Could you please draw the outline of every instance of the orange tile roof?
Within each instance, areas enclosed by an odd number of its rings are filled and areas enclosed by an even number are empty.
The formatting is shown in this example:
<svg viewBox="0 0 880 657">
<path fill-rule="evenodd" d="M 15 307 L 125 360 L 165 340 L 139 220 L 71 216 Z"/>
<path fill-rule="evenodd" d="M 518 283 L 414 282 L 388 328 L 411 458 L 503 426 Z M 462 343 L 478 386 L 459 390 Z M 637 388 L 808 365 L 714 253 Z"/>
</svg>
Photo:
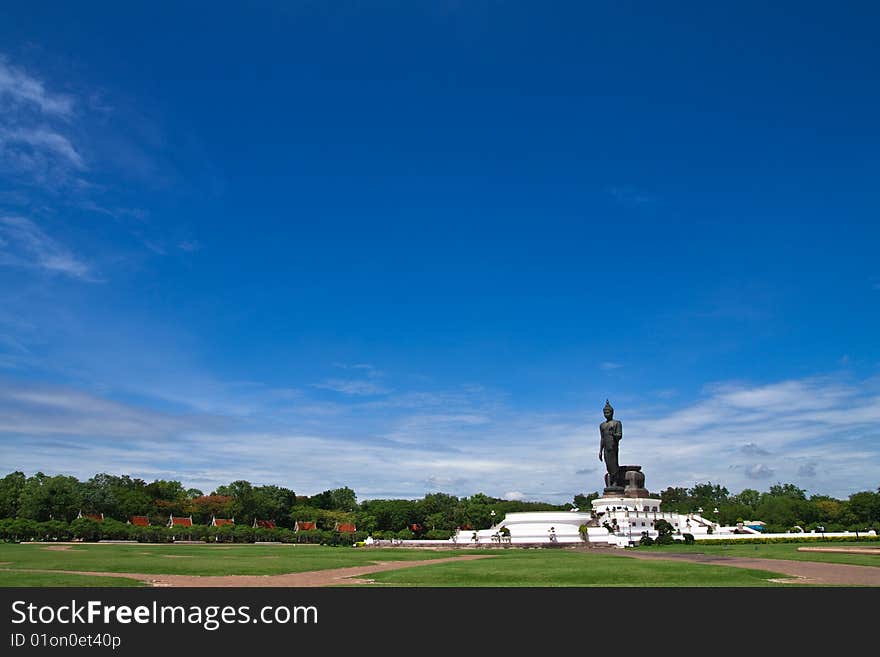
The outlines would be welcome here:
<svg viewBox="0 0 880 657">
<path fill-rule="evenodd" d="M 255 520 L 254 524 L 254 528 L 258 528 L 275 529 L 276 525 L 274 521 L 270 520 Z"/>
<path fill-rule="evenodd" d="M 131 525 L 140 526 L 150 526 L 149 516 L 132 516 L 129 521 Z"/>
<path fill-rule="evenodd" d="M 295 529 L 299 531 L 305 531 L 312 530 L 316 529 L 316 522 L 310 521 L 297 521 L 295 524 Z"/>
<path fill-rule="evenodd" d="M 356 531 L 356 526 L 351 523 L 337 523 L 336 530 L 342 532 L 352 533 Z"/>
</svg>

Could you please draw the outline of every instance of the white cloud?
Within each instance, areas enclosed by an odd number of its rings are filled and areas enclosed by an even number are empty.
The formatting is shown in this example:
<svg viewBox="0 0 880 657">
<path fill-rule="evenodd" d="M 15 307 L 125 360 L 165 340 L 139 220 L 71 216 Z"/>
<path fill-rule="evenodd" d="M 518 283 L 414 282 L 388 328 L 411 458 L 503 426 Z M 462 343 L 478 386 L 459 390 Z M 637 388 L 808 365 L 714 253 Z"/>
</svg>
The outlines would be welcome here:
<svg viewBox="0 0 880 657">
<path fill-rule="evenodd" d="M 744 469 L 746 476 L 752 479 L 767 479 L 774 476 L 775 472 L 773 469 L 763 464 L 755 464 Z"/>
<path fill-rule="evenodd" d="M 0 148 L 7 148 L 11 145 L 18 144 L 26 146 L 34 152 L 44 152 L 55 158 L 59 158 L 69 165 L 80 170 L 85 168 L 84 160 L 67 138 L 47 127 L 39 127 L 37 128 L 27 128 L 5 129 L 0 130 Z"/>
<path fill-rule="evenodd" d="M 321 383 L 311 384 L 316 388 L 328 390 L 348 395 L 363 396 L 381 395 L 390 392 L 387 388 L 370 381 L 351 379 L 329 379 Z"/>
<path fill-rule="evenodd" d="M 61 117 L 68 117 L 72 114 L 74 105 L 73 100 L 69 95 L 50 93 L 45 87 L 42 81 L 9 64 L 5 58 L 0 55 L 0 99 L 4 99 L 16 104 L 32 105 L 43 113 Z"/>
<path fill-rule="evenodd" d="M 806 463 L 800 466 L 797 471 L 798 476 L 803 477 L 812 478 L 816 476 L 816 464 L 812 462 Z"/>
<path fill-rule="evenodd" d="M 212 387 L 193 385 L 191 394 L 198 395 L 186 413 L 160 412 L 80 390 L 48 386 L 20 389 L 10 384 L 0 390 L 0 468 L 67 472 L 85 477 L 103 469 L 146 477 L 171 477 L 206 490 L 236 478 L 286 485 L 307 494 L 342 485 L 354 487 L 360 498 L 397 496 L 418 497 L 432 490 L 467 495 L 480 491 L 503 498 L 521 494 L 531 499 L 564 502 L 577 493 L 601 490 L 603 468 L 597 459 L 598 421 L 585 421 L 583 413 L 538 413 L 515 409 L 488 391 L 410 391 L 404 404 L 378 406 L 355 395 L 333 404 L 310 399 L 307 391 L 277 392 L 254 383 Z M 650 491 L 713 480 L 734 492 L 779 480 L 800 484 L 811 492 L 843 496 L 870 485 L 852 479 L 852 462 L 857 462 L 869 478 L 880 470 L 880 442 L 877 438 L 880 396 L 872 393 L 871 382 L 845 383 L 824 379 L 808 379 L 764 385 L 711 386 L 704 398 L 673 412 L 644 411 L 634 404 L 617 409 L 624 426 L 621 462 L 642 464 Z M 243 413 L 221 417 L 214 410 L 234 402 L 239 394 Z M 214 402 L 203 397 L 213 389 L 219 397 Z M 185 401 L 187 385 L 174 394 Z"/>
<path fill-rule="evenodd" d="M 600 363 L 600 369 L 607 371 L 619 369 L 624 366 L 620 363 L 607 361 Z"/>
<path fill-rule="evenodd" d="M 0 221 L 0 265 L 36 268 L 58 273 L 82 280 L 95 281 L 90 266 L 78 258 L 68 249 L 50 237 L 36 224 L 27 218 L 14 216 L 1 216 Z"/>
</svg>

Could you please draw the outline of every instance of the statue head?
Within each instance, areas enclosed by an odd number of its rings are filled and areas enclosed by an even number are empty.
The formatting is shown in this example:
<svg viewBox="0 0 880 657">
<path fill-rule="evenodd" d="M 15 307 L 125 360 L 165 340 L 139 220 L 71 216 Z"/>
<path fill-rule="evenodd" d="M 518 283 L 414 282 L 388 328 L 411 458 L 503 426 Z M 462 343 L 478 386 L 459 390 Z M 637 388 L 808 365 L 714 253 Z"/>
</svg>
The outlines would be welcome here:
<svg viewBox="0 0 880 657">
<path fill-rule="evenodd" d="M 610 403 L 606 398 L 606 403 L 604 407 L 603 412 L 605 417 L 609 422 L 613 418 L 614 410 Z"/>
</svg>

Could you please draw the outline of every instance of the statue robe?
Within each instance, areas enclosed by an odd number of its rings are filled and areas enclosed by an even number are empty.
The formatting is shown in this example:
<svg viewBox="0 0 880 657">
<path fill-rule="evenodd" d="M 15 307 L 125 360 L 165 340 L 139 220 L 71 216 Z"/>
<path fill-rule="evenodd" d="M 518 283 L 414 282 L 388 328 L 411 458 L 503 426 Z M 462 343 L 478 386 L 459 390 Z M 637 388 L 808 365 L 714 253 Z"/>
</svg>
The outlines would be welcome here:
<svg viewBox="0 0 880 657">
<path fill-rule="evenodd" d="M 622 438 L 622 423 L 618 420 L 613 419 L 600 424 L 601 447 L 607 471 L 614 481 L 618 472 L 618 446 L 619 442 Z"/>
</svg>

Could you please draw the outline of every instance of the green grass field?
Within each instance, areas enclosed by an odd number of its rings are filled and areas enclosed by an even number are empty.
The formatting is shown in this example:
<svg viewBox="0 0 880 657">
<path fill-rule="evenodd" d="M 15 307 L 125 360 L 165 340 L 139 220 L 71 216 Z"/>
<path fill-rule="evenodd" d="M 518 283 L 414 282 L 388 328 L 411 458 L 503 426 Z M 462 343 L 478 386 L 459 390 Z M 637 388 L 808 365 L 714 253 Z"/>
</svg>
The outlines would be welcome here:
<svg viewBox="0 0 880 657">
<path fill-rule="evenodd" d="M 644 561 L 610 554 L 553 550 L 510 550 L 501 552 L 492 559 L 446 563 L 402 570 L 377 573 L 367 576 L 378 584 L 400 586 L 458 586 L 469 587 L 484 586 L 495 587 L 499 586 L 650 587 L 723 587 L 746 586 L 784 586 L 766 580 L 786 576 L 775 573 L 719 566 L 665 561 Z"/>
<path fill-rule="evenodd" d="M 141 586 L 133 579 L 29 571 L 82 571 L 120 573 L 199 575 L 268 575 L 312 571 L 370 564 L 379 561 L 402 561 L 432 559 L 475 553 L 494 555 L 489 559 L 437 564 L 367 575 L 380 586 L 680 586 L 690 587 L 781 586 L 767 579 L 784 576 L 771 572 L 674 561 L 646 561 L 629 558 L 623 553 L 558 550 L 462 550 L 452 551 L 336 548 L 311 545 L 260 546 L 252 545 L 136 545 L 78 544 L 59 551 L 59 547 L 35 544 L 0 544 L 0 586 Z M 798 544 L 714 546 L 698 545 L 657 546 L 640 550 L 656 552 L 700 553 L 880 566 L 880 556 L 797 552 Z"/>
<path fill-rule="evenodd" d="M 311 571 L 370 564 L 376 561 L 405 561 L 447 557 L 463 553 L 459 551 L 404 550 L 339 548 L 311 545 L 260 546 L 256 545 L 133 545 L 89 544 L 74 545 L 64 550 L 46 549 L 60 547 L 34 544 L 0 544 L 0 569 L 30 569 L 155 574 L 206 575 L 268 575 Z"/>
<path fill-rule="evenodd" d="M 880 550 L 876 554 L 853 554 L 810 552 L 799 552 L 798 547 L 827 547 L 831 548 L 850 547 L 880 547 L 877 542 L 832 542 L 826 543 L 810 542 L 808 543 L 796 543 L 737 545 L 710 545 L 699 543 L 687 546 L 680 544 L 665 546 L 652 546 L 635 549 L 649 553 L 669 553 L 692 554 L 700 553 L 723 556 L 796 560 L 872 566 L 880 567 Z"/>
<path fill-rule="evenodd" d="M 359 549 L 315 546 L 265 546 L 243 545 L 234 546 L 110 545 L 82 544 L 63 550 L 48 550 L 46 545 L 0 543 L 0 586 L 135 586 L 139 582 L 123 578 L 103 578 L 80 575 L 25 572 L 29 569 L 157 574 L 206 575 L 266 575 L 327 569 L 369 564 L 376 561 L 401 561 L 440 558 L 463 554 L 474 554 L 473 550 L 452 551 Z M 441 564 L 381 573 L 368 576 L 383 584 L 404 586 L 773 586 L 767 580 L 776 574 L 715 566 L 672 562 L 644 562 L 615 555 L 554 550 L 486 550 L 493 558 L 476 561 Z"/>
<path fill-rule="evenodd" d="M 93 576 L 66 574 L 19 572 L 0 571 L 0 587 L 137 587 L 146 585 L 138 581 L 126 578 L 116 577 Z"/>
</svg>

